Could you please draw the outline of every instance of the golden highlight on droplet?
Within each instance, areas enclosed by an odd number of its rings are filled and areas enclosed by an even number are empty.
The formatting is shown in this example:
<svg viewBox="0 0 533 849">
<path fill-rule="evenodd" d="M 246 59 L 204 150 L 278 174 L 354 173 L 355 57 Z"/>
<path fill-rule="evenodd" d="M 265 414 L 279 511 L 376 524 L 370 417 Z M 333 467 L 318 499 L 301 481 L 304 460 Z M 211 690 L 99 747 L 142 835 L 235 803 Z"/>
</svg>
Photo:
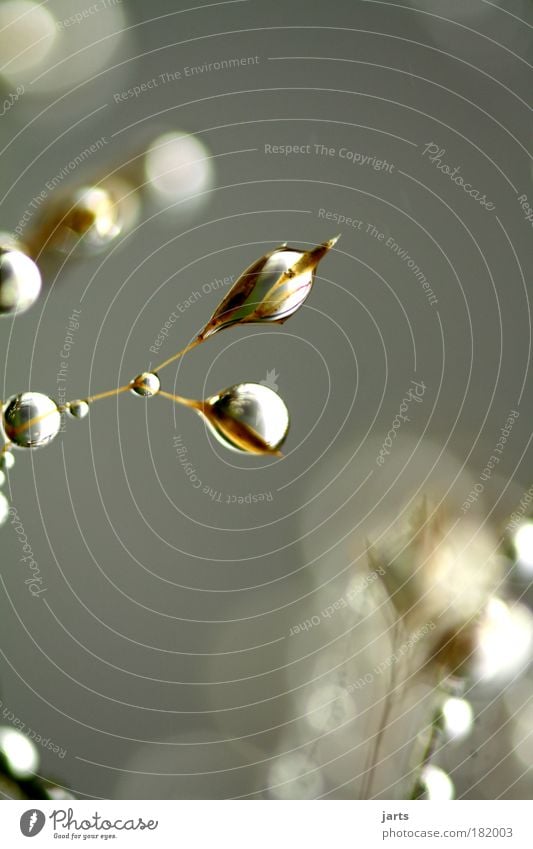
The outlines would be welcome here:
<svg viewBox="0 0 533 849">
<path fill-rule="evenodd" d="M 307 251 L 290 247 L 285 243 L 257 260 L 243 272 L 198 336 L 201 342 L 221 329 L 237 324 L 261 322 L 283 323 L 301 307 L 310 293 L 317 267 L 322 258 L 332 249 L 340 237 L 340 234 Z"/>
<path fill-rule="evenodd" d="M 203 401 L 185 398 L 162 391 L 159 394 L 177 403 L 193 409 L 202 416 L 217 440 L 227 448 L 240 452 L 262 455 L 282 456 L 279 448 L 286 438 L 289 426 L 289 414 L 283 401 L 273 390 L 260 384 L 248 383 L 235 385 Z"/>
<path fill-rule="evenodd" d="M 45 250 L 52 250 L 64 254 L 75 253 L 76 256 L 91 256 L 104 250 L 122 235 L 131 230 L 138 218 L 139 210 L 139 201 L 135 187 L 121 178 L 110 177 L 94 185 L 89 184 L 62 194 L 50 204 L 48 211 L 41 218 L 34 230 L 30 232 L 26 240 L 27 250 L 33 258 L 37 257 Z"/>
</svg>

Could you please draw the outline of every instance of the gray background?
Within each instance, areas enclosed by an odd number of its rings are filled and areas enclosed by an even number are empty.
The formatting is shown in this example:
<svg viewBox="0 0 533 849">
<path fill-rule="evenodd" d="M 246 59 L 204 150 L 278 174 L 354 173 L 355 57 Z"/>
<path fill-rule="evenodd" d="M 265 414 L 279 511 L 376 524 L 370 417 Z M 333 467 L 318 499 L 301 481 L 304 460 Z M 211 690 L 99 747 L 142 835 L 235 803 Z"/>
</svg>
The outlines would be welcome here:
<svg viewBox="0 0 533 849">
<path fill-rule="evenodd" d="M 343 619 L 291 638 L 289 629 L 339 597 L 360 549 L 350 547 L 351 528 L 367 533 L 424 488 L 429 473 L 440 494 L 452 488 L 460 505 L 490 454 L 511 409 L 520 410 L 519 418 L 482 508 L 496 525 L 530 484 L 531 452 L 530 310 L 531 232 L 516 195 L 533 196 L 530 156 L 531 4 L 527 2 L 289 2 L 250 0 L 209 5 L 128 0 L 121 8 L 128 27 L 106 67 L 51 95 L 26 93 L 0 122 L 2 227 L 11 231 L 34 196 L 79 152 L 104 135 L 107 144 L 68 178 L 73 185 L 102 175 L 138 154 L 157 133 L 177 128 L 198 135 L 214 157 L 214 188 L 200 209 L 186 205 L 179 216 L 145 201 L 141 223 L 116 248 L 95 259 L 47 265 L 44 295 L 30 313 L 1 325 L 2 398 L 29 388 L 55 395 L 65 329 L 73 308 L 82 310 L 69 363 L 67 396 L 76 398 L 123 383 L 156 360 L 148 349 L 176 304 L 213 279 L 237 274 L 259 255 L 282 241 L 305 247 L 342 232 L 337 248 L 323 262 L 307 305 L 285 325 L 229 329 L 162 374 L 165 388 L 196 398 L 243 380 L 260 381 L 272 368 L 293 420 L 284 460 L 275 462 L 229 454 L 208 438 L 198 418 L 160 398 L 146 402 L 128 395 L 95 405 L 85 423 L 72 422 L 48 449 L 18 455 L 8 488 L 42 571 L 48 592 L 34 600 L 24 584 L 18 539 L 9 524 L 2 529 L 1 698 L 21 720 L 68 751 L 64 759 L 42 751 L 42 773 L 55 776 L 83 797 L 269 797 L 275 754 L 294 750 L 318 764 L 333 761 L 334 767 L 313 771 L 287 795 L 357 797 L 362 761 L 353 741 L 365 738 L 368 720 L 356 715 L 320 749 L 301 706 L 312 680 L 349 659 L 365 637 Z M 498 692 L 478 697 L 490 705 L 465 751 L 449 755 L 459 793 L 474 797 L 527 796 L 531 791 L 504 733 L 505 707 Z M 413 377 L 426 383 L 425 397 L 401 432 L 404 446 L 377 477 L 375 457 Z M 258 64 L 181 79 L 117 104 L 112 95 L 176 68 L 256 55 Z M 389 160 L 394 170 L 381 172 L 334 156 L 265 154 L 265 144 L 323 144 Z M 211 291 L 180 316 L 159 360 L 186 344 L 214 311 L 222 294 Z M 496 204 L 487 211 L 434 167 L 421 152 L 432 141 L 446 150 L 444 159 Z M 439 303 L 431 306 L 409 267 L 366 230 L 370 222 L 405 249 L 429 279 Z M 172 438 L 180 434 L 201 483 L 223 494 L 219 502 L 192 487 L 178 461 Z M 364 221 L 360 231 L 319 218 L 321 208 Z M 273 500 L 250 504 L 227 503 L 227 497 L 268 492 Z M 109 31 L 101 10 L 99 39 Z"/>
</svg>

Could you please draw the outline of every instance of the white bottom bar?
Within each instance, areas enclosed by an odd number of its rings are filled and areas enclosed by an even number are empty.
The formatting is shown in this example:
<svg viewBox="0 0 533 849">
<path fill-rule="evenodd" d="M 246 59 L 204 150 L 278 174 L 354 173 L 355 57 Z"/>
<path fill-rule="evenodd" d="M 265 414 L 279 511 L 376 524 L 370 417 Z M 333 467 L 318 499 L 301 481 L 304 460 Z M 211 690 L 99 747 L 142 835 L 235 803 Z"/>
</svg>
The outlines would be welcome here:
<svg viewBox="0 0 533 849">
<path fill-rule="evenodd" d="M 27 802 L 4 802 L 0 807 L 1 845 L 9 848 L 23 846 L 43 847 L 69 845 L 181 847 L 244 849 L 285 849 L 298 844 L 308 849 L 330 846 L 373 847 L 476 847 L 516 847 L 522 849 L 532 846 L 529 801 L 492 801 L 447 802 L 319 801 L 77 801 L 65 803 L 39 802 L 34 806 Z M 34 836 L 35 844 L 29 842 Z"/>
</svg>

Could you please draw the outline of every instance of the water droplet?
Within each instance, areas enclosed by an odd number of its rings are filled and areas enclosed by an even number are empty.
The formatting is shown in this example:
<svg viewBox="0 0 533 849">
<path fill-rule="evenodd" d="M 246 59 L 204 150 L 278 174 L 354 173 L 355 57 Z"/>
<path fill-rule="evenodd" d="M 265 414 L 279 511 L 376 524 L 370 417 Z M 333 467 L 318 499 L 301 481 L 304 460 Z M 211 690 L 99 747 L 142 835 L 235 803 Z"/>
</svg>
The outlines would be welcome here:
<svg viewBox="0 0 533 849">
<path fill-rule="evenodd" d="M 193 135 L 180 132 L 170 132 L 157 137 L 148 148 L 145 157 L 145 167 L 148 186 L 154 195 L 162 201 L 181 201 L 206 191 L 211 187 L 213 172 L 211 154 L 202 141 Z"/>
<path fill-rule="evenodd" d="M 514 535 L 513 542 L 517 560 L 521 571 L 527 574 L 533 574 L 533 521 L 527 521 L 520 525 Z"/>
<path fill-rule="evenodd" d="M 21 251 L 8 246 L 0 247 L 0 315 L 11 315 L 15 313 L 22 313 L 34 304 L 38 297 L 41 289 L 41 275 L 36 265 L 31 258 Z"/>
<path fill-rule="evenodd" d="M 2 54 L 2 73 L 7 75 L 9 79 L 18 80 L 18 75 L 22 72 L 31 71 L 48 57 L 58 36 L 57 22 L 52 13 L 45 8 L 43 4 L 29 0 L 9 0 L 0 6 L 0 46 Z"/>
<path fill-rule="evenodd" d="M 0 491 L 0 525 L 4 524 L 8 516 L 9 510 L 9 503 L 7 499 L 4 494 Z"/>
<path fill-rule="evenodd" d="M 301 307 L 310 292 L 318 263 L 338 240 L 338 236 L 308 251 L 282 246 L 258 259 L 243 272 L 199 335 L 199 339 L 204 339 L 224 328 L 237 323 L 266 322 L 283 323 Z"/>
<path fill-rule="evenodd" d="M 448 739 L 458 741 L 467 737 L 472 731 L 474 718 L 472 706 L 467 700 L 459 698 L 451 697 L 444 702 L 442 709 L 442 722 L 443 730 Z"/>
<path fill-rule="evenodd" d="M 224 445 L 235 451 L 258 454 L 279 454 L 279 448 L 286 437 L 289 426 L 289 415 L 283 400 L 271 389 L 263 385 L 252 383 L 244 383 L 235 385 L 198 404 L 197 409 L 203 415 L 217 439 Z"/>
<path fill-rule="evenodd" d="M 133 393 L 143 397 L 151 397 L 157 394 L 160 389 L 160 381 L 157 375 L 154 373 L 145 372 L 138 375 L 131 383 L 131 390 Z"/>
<path fill-rule="evenodd" d="M 0 471 L 0 486 L 3 486 L 6 480 L 6 477 L 3 471 Z"/>
<path fill-rule="evenodd" d="M 89 412 L 89 405 L 87 401 L 83 400 L 75 400 L 68 403 L 67 408 L 68 413 L 74 418 L 78 419 L 82 419 L 86 417 Z"/>
<path fill-rule="evenodd" d="M 42 784 L 47 796 L 47 798 L 56 801 L 67 801 L 77 799 L 74 795 L 63 787 L 47 779 L 43 780 L 41 779 Z"/>
<path fill-rule="evenodd" d="M 46 234 L 47 244 L 62 253 L 69 253 L 75 249 L 79 254 L 91 255 L 107 248 L 116 238 L 133 224 L 136 219 L 138 211 L 138 200 L 131 187 L 122 180 L 110 180 L 103 186 L 83 186 L 54 205 L 42 223 L 42 233 Z"/>
<path fill-rule="evenodd" d="M 422 771 L 420 778 L 420 795 L 422 799 L 433 801 L 448 801 L 454 799 L 455 791 L 454 785 L 449 775 L 440 768 L 432 765 L 427 765 Z"/>
<path fill-rule="evenodd" d="M 489 601 L 481 619 L 477 631 L 477 642 L 475 654 L 473 658 L 473 675 L 484 684 L 490 682 L 493 686 L 507 682 L 522 671 L 530 662 L 533 655 L 533 615 L 527 606 L 518 602 L 507 602 L 500 598 L 493 596 Z"/>
<path fill-rule="evenodd" d="M 8 765 L 10 773 L 17 778 L 27 778 L 34 774 L 39 764 L 39 756 L 36 748 L 26 735 L 14 729 L 8 728 L 4 728 L 0 730 L 0 749 Z"/>
<path fill-rule="evenodd" d="M 15 396 L 8 401 L 3 413 L 3 421 L 5 433 L 10 442 L 19 447 L 25 447 L 34 448 L 43 446 L 52 440 L 58 433 L 61 425 L 61 415 L 55 402 L 47 396 L 40 393 L 26 392 Z"/>
<path fill-rule="evenodd" d="M 0 469 L 4 470 L 8 470 L 12 469 L 15 463 L 15 458 L 12 452 L 8 450 L 9 451 L 3 451 L 0 455 Z"/>
</svg>

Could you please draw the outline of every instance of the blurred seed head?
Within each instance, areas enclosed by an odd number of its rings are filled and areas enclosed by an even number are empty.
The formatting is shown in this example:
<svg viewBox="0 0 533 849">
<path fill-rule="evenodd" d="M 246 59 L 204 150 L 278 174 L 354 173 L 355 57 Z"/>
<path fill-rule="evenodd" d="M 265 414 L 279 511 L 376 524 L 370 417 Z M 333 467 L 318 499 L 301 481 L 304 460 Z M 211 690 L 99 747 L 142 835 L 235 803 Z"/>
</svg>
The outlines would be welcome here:
<svg viewBox="0 0 533 849">
<path fill-rule="evenodd" d="M 375 549 L 370 545 L 369 556 L 371 564 L 384 570 L 382 579 L 399 614 L 409 622 L 418 625 L 433 621 L 438 626 L 458 626 L 478 615 L 484 608 L 490 595 L 500 584 L 503 572 L 502 561 L 497 552 L 497 542 L 490 530 L 469 521 L 456 522 L 440 507 L 434 508 L 425 498 L 409 517 L 405 527 L 393 532 Z"/>
<path fill-rule="evenodd" d="M 311 760 L 307 755 L 299 752 L 293 752 L 282 755 L 273 762 L 268 778 L 269 784 L 268 793 L 271 798 L 282 799 L 313 799 L 318 797 L 323 790 L 324 784 L 318 765 Z"/>
</svg>

